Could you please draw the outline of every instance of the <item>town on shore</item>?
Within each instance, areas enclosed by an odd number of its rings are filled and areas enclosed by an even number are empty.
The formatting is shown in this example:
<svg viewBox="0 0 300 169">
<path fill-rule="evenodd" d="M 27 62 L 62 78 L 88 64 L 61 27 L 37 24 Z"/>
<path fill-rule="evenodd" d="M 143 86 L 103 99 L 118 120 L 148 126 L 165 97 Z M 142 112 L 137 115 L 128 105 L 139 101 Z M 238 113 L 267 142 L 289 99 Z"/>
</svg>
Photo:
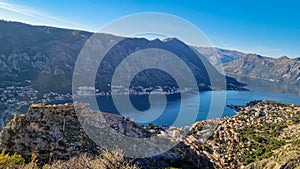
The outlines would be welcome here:
<svg viewBox="0 0 300 169">
<path fill-rule="evenodd" d="M 170 126 L 154 126 L 156 125 L 145 126 L 153 133 L 158 133 L 159 136 L 170 137 L 175 141 L 181 140 L 187 147 L 195 152 L 198 157 L 204 156 L 213 163 L 216 168 L 242 168 L 254 162 L 271 157 L 276 154 L 276 150 L 288 144 L 293 143 L 292 147 L 297 151 L 300 150 L 300 135 L 293 133 L 298 137 L 294 138 L 290 137 L 291 133 L 287 134 L 284 132 L 289 126 L 300 125 L 300 106 L 292 104 L 286 104 L 265 100 L 256 100 L 248 103 L 244 106 L 229 105 L 227 106 L 234 109 L 237 111 L 237 115 L 231 117 L 227 117 L 200 121 L 189 127 L 190 133 L 187 135 L 181 135 L 186 128 L 187 127 L 177 128 Z"/>
<path fill-rule="evenodd" d="M 236 116 L 203 121 L 195 123 L 191 130 L 191 134 L 184 139 L 184 143 L 188 145 L 192 149 L 199 154 L 206 155 L 216 167 L 223 168 L 234 168 L 243 167 L 255 161 L 271 157 L 274 153 L 276 149 L 286 144 L 290 141 L 297 142 L 297 138 L 289 138 L 289 140 L 282 137 L 283 129 L 293 125 L 299 125 L 300 121 L 300 106 L 292 104 L 290 105 L 266 100 L 264 101 L 254 101 L 250 102 L 245 106 L 228 106 L 234 108 L 238 112 Z"/>
</svg>

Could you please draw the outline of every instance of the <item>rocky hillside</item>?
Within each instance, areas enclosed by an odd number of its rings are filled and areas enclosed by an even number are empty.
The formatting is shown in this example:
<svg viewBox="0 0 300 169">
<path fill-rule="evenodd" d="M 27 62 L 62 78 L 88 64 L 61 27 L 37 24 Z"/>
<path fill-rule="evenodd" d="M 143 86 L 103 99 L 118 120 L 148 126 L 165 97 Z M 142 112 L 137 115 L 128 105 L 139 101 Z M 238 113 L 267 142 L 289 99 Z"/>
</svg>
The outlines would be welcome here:
<svg viewBox="0 0 300 169">
<path fill-rule="evenodd" d="M 0 134 L 0 150 L 4 149 L 8 152 L 20 154 L 28 161 L 29 161 L 33 153 L 37 155 L 40 162 L 44 163 L 56 159 L 64 160 L 82 153 L 87 153 L 92 155 L 96 155 L 99 148 L 87 135 L 80 123 L 74 108 L 73 104 L 59 105 L 39 105 L 31 105 L 27 114 L 18 114 L 14 116 L 13 120 L 9 122 Z M 103 116 L 105 121 L 96 121 L 100 124 L 107 123 L 117 131 L 121 130 L 129 136 L 140 137 L 147 137 L 150 133 L 145 130 L 134 123 L 130 121 L 125 125 L 120 125 L 124 119 L 121 117 L 105 113 L 101 113 Z M 76 106 L 82 107 L 82 110 L 92 113 L 88 106 L 84 104 L 77 104 Z M 91 119 L 90 122 L 94 122 Z"/>
<path fill-rule="evenodd" d="M 33 82 L 37 89 L 44 90 L 50 90 L 55 89 L 56 91 L 63 92 L 70 87 L 71 80 L 70 79 L 76 58 L 81 48 L 85 42 L 91 35 L 91 33 L 82 31 L 68 30 L 50 27 L 38 26 L 33 26 L 16 22 L 12 22 L 0 21 L 0 79 L 3 83 L 4 81 L 13 82 L 21 82 L 25 80 L 30 80 Z M 7 83 L 8 86 L 11 83 Z"/>
<path fill-rule="evenodd" d="M 241 168 L 246 167 L 253 168 L 264 168 L 268 166 L 282 166 L 282 168 L 292 168 L 300 165 L 299 156 L 299 148 L 300 144 L 299 137 L 300 111 L 300 106 L 284 104 L 271 101 L 253 101 L 244 106 L 228 106 L 236 109 L 238 113 L 236 116 L 197 122 L 194 125 L 190 136 L 186 138 L 186 144 L 190 146 L 195 151 L 207 156 L 214 165 L 218 168 Z M 206 130 L 210 128 L 215 130 Z M 202 139 L 206 137 L 208 139 Z"/>
<path fill-rule="evenodd" d="M 149 137 L 155 135 L 162 140 L 166 138 L 179 141 L 176 145 L 167 152 L 152 157 L 141 159 L 133 159 L 134 163 L 145 168 L 169 167 L 190 168 L 201 167 L 212 168 L 213 166 L 223 168 L 230 168 L 245 167 L 250 169 L 259 168 L 292 168 L 299 166 L 300 148 L 299 133 L 300 111 L 300 107 L 295 105 L 290 105 L 269 101 L 253 101 L 244 106 L 230 106 L 240 112 L 236 116 L 197 122 L 192 127 L 184 128 L 177 128 L 170 126 L 167 131 L 162 127 L 151 125 L 145 128 L 138 125 L 132 121 L 128 121 L 120 116 L 92 111 L 86 104 L 74 104 L 80 112 L 80 116 L 75 112 L 73 104 L 59 105 L 44 105 L 40 104 L 31 106 L 26 115 L 15 115 L 13 120 L 9 122 L 5 128 L 0 132 L 0 149 L 12 154 L 15 153 L 22 155 L 28 163 L 33 154 L 37 155 L 40 164 L 51 163 L 57 164 L 57 160 L 74 160 L 84 153 L 94 156 L 98 154 L 103 148 L 96 145 L 94 141 L 90 139 L 87 134 L 88 130 L 83 130 L 82 124 L 88 124 L 92 127 L 102 128 L 107 125 L 115 131 L 131 137 Z M 153 151 L 146 141 L 145 148 L 137 149 L 134 152 L 138 154 Z M 104 130 L 100 130 L 99 135 L 95 136 L 106 140 Z M 182 131 L 191 129 L 190 135 L 186 136 L 181 135 Z M 108 142 L 115 143 L 118 141 L 123 141 L 116 138 Z M 81 115 L 85 118 L 82 122 Z M 97 115 L 104 117 L 102 120 Z M 124 141 L 122 145 L 127 145 Z M 70 165 L 68 161 L 66 165 Z"/>
<path fill-rule="evenodd" d="M 264 159 L 253 163 L 245 167 L 245 169 L 255 169 L 259 168 L 268 169 L 280 169 L 287 168 L 285 169 L 292 168 L 299 169 L 300 167 L 300 124 L 295 124 L 297 125 L 293 125 L 289 126 L 283 130 L 280 136 L 280 140 L 284 140 L 288 143 L 275 151 L 274 150 L 275 155 L 267 159 Z"/>
<path fill-rule="evenodd" d="M 0 21 L 0 79 L 2 82 L 7 81 L 12 81 L 21 82 L 26 80 L 30 80 L 39 92 L 61 92 L 63 93 L 71 91 L 71 82 L 74 65 L 80 51 L 85 43 L 92 33 L 83 31 L 63 29 L 43 26 L 34 26 L 16 22 L 12 22 Z M 161 41 L 157 39 L 151 41 L 141 38 L 126 38 L 111 49 L 103 61 L 104 68 L 98 70 L 97 84 L 101 84 L 98 88 L 105 90 L 110 82 L 113 73 L 115 69 L 121 62 L 125 58 L 132 53 L 147 48 L 156 48 L 166 50 L 177 55 L 191 68 L 192 72 L 195 76 L 201 90 L 211 90 L 207 72 L 206 70 L 210 70 L 213 75 L 217 78 L 221 76 L 214 67 L 207 62 L 201 62 L 196 53 L 188 46 L 182 42 L 174 38 Z M 135 80 L 136 84 L 147 86 L 162 86 L 166 85 L 171 86 L 176 86 L 174 79 L 164 72 L 155 70 L 147 70 L 139 73 Z M 235 89 L 240 88 L 242 84 L 231 78 L 227 78 L 229 89 Z M 105 39 L 102 43 L 105 44 L 121 38 L 116 36 L 105 34 L 98 34 Z M 132 65 L 125 68 L 130 72 Z M 180 70 L 181 68 L 177 66 L 172 69 Z M 205 60 L 205 56 L 199 55 Z"/>
<path fill-rule="evenodd" d="M 31 161 L 33 153 L 37 158 L 39 165 L 51 164 L 51 168 L 58 168 L 54 166 L 67 166 L 74 165 L 74 161 L 80 161 L 80 166 L 83 163 L 92 168 L 94 168 L 93 164 L 102 163 L 108 166 L 121 165 L 118 161 L 122 162 L 125 159 L 127 159 L 133 163 L 144 168 L 171 167 L 189 168 L 200 167 L 212 168 L 213 166 L 205 156 L 198 155 L 182 142 L 180 142 L 169 151 L 149 158 L 134 159 L 130 159 L 123 157 L 125 152 L 118 150 L 117 157 L 97 145 L 87 134 L 96 134 L 83 129 L 82 125 L 84 124 L 90 127 L 97 127 L 98 129 L 109 126 L 111 132 L 107 133 L 108 130 L 100 130 L 97 135 L 92 138 L 98 137 L 103 140 L 109 141 L 113 145 L 120 140 L 116 137 L 112 139 L 105 138 L 106 134 L 112 135 L 116 133 L 121 133 L 129 137 L 141 137 L 146 138 L 154 135 L 150 129 L 149 131 L 133 122 L 120 116 L 113 115 L 108 113 L 96 112 L 90 109 L 88 105 L 76 103 L 77 104 L 51 105 L 47 105 L 41 104 L 31 105 L 26 115 L 17 114 L 6 126 L 0 133 L 0 151 L 4 150 L 11 155 L 15 153 L 21 155 L 27 163 Z M 158 135 L 162 139 L 175 136 L 179 138 L 179 134 L 180 130 L 173 127 L 170 133 L 163 132 Z M 152 151 L 151 146 L 145 142 L 145 148 L 134 149 L 134 153 L 143 153 Z M 117 158 L 120 160 L 109 159 L 105 162 L 102 158 Z M 120 138 L 123 145 L 128 144 Z M 75 113 L 75 107 L 80 113 Z M 4 164 L 0 162 L 0 169 Z M 98 154 L 101 156 L 94 159 Z M 103 153 L 110 156 L 103 156 Z M 87 158 L 90 162 L 86 163 Z M 132 141 L 129 144 L 134 144 Z"/>
<path fill-rule="evenodd" d="M 300 61 L 298 58 L 292 59 L 285 57 L 278 58 L 278 59 L 266 57 L 254 54 L 247 54 L 233 61 L 223 65 L 225 73 L 230 76 L 237 77 L 246 77 L 265 80 L 269 81 L 282 82 L 287 82 L 297 84 L 299 84 L 300 80 Z"/>
<path fill-rule="evenodd" d="M 223 49 L 214 47 L 192 47 L 196 50 L 201 54 L 209 59 L 210 62 L 215 66 L 222 64 L 226 64 L 227 63 L 235 60 L 241 57 L 244 53 L 238 51 L 232 50 Z"/>
</svg>

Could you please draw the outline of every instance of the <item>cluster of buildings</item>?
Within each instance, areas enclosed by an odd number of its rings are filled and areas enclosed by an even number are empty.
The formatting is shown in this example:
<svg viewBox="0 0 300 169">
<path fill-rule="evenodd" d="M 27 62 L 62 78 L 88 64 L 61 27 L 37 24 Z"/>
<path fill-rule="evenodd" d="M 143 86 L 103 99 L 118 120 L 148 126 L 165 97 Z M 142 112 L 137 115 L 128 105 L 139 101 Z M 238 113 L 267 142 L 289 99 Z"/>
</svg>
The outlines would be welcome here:
<svg viewBox="0 0 300 169">
<path fill-rule="evenodd" d="M 73 99 L 71 94 L 63 94 L 52 92 L 46 94 L 40 95 L 39 91 L 35 89 L 31 86 L 30 85 L 28 86 L 11 86 L 1 87 L 0 90 L 0 103 L 7 105 L 7 106 L 16 110 L 19 110 L 22 106 L 26 106 L 35 103 L 48 103 L 52 101 Z"/>
<path fill-rule="evenodd" d="M 172 94 L 176 93 L 185 92 L 189 91 L 191 89 L 185 89 L 179 90 L 178 88 L 165 86 L 163 87 L 159 86 L 153 87 L 133 86 L 135 87 L 126 87 L 122 85 L 112 85 L 111 87 L 111 91 L 106 91 L 100 90 L 94 87 L 90 86 L 79 86 L 74 97 L 89 96 L 97 95 L 100 96 L 108 96 L 113 94 L 114 95 L 146 95 L 151 93 L 152 94 Z"/>
<path fill-rule="evenodd" d="M 20 86 L 15 85 L 11 86 L 0 87 L 0 103 L 8 106 L 12 110 L 20 110 L 23 106 L 27 106 L 31 104 L 38 103 L 49 103 L 62 100 L 71 100 L 73 97 L 71 93 L 61 94 L 63 93 L 52 92 L 44 94 L 39 93 L 39 91 L 35 89 L 30 85 L 26 85 Z M 75 97 L 96 95 L 101 96 L 108 96 L 112 94 L 122 95 L 123 94 L 141 95 L 153 93 L 151 94 L 171 94 L 179 92 L 183 92 L 175 88 L 169 88 L 157 86 L 158 87 L 152 87 L 146 88 L 139 86 L 132 88 L 126 89 L 122 86 L 112 86 L 112 91 L 101 91 L 95 87 L 85 86 L 80 86 L 74 96 Z M 188 90 L 189 89 L 183 89 Z"/>
<path fill-rule="evenodd" d="M 38 91 L 34 89 L 30 86 L 8 86 L 0 88 L 0 102 L 6 105 L 11 106 L 18 106 L 18 107 L 30 104 L 32 104 L 34 100 L 36 100 L 38 97 Z"/>
<path fill-rule="evenodd" d="M 239 111 L 238 115 L 228 118 L 229 117 L 218 119 L 198 122 L 193 127 L 191 135 L 184 139 L 184 143 L 188 145 L 192 149 L 199 154 L 204 154 L 217 166 L 221 168 L 235 168 L 243 166 L 245 164 L 244 153 L 254 151 L 253 142 L 241 137 L 241 131 L 247 126 L 256 126 L 267 125 L 272 123 L 277 124 L 288 124 L 300 115 L 300 106 L 288 105 L 267 101 L 256 102 L 251 102 L 246 106 L 240 106 L 236 107 Z"/>
<path fill-rule="evenodd" d="M 53 92 L 49 92 L 51 93 L 43 94 L 42 98 L 37 101 L 37 103 L 48 103 L 53 101 L 66 100 L 71 100 L 72 98 L 72 94 L 68 93 L 64 94 Z"/>
</svg>

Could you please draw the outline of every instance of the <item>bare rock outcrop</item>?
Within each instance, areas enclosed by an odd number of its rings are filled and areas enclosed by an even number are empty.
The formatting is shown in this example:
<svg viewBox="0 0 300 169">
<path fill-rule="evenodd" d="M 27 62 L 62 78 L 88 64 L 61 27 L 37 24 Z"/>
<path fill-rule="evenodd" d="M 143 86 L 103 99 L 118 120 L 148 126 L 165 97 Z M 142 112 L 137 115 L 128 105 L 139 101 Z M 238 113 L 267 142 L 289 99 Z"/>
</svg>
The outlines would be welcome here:
<svg viewBox="0 0 300 169">
<path fill-rule="evenodd" d="M 63 160 L 68 159 L 81 153 L 87 153 L 96 156 L 100 148 L 92 139 L 90 139 L 87 133 L 83 128 L 74 107 L 74 104 L 56 105 L 45 105 L 39 104 L 37 105 L 31 105 L 27 113 L 28 114 L 16 114 L 13 118 L 0 133 L 0 150 L 4 149 L 8 152 L 20 154 L 28 161 L 30 160 L 33 153 L 37 155 L 39 162 L 44 163 L 54 160 Z M 124 126 L 124 117 L 114 115 L 106 113 L 101 113 L 104 121 L 98 121 L 98 124 L 102 124 L 106 122 L 109 126 L 118 132 L 122 132 L 135 137 L 145 137 L 149 135 L 147 131 L 130 120 Z M 97 113 L 91 110 L 87 104 L 76 104 L 77 107 L 80 107 L 88 113 Z M 96 123 L 95 120 L 89 119 L 92 123 Z"/>
</svg>

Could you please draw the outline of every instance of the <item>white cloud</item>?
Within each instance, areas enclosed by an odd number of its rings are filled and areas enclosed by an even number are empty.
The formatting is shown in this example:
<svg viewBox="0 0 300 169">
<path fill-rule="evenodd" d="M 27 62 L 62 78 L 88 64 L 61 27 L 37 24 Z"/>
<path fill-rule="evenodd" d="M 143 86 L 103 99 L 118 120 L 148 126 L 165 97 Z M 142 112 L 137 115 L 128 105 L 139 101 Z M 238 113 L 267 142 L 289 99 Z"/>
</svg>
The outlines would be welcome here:
<svg viewBox="0 0 300 169">
<path fill-rule="evenodd" d="M 32 24 L 39 24 L 56 26 L 68 28 L 81 28 L 85 27 L 81 25 L 70 21 L 53 16 L 42 11 L 41 11 L 25 6 L 18 5 L 5 2 L 0 2 L 0 9 L 4 10 L 8 12 L 11 12 L 15 14 L 21 15 L 23 20 L 20 22 L 28 22 Z M 15 21 L 20 21 L 20 19 L 16 19 Z M 13 18 L 9 17 L 9 21 L 10 20 Z M 4 19 L 8 19 L 6 18 L 1 18 Z"/>
<path fill-rule="evenodd" d="M 44 15 L 40 12 L 30 8 L 22 6 L 17 5 L 4 2 L 0 2 L 0 8 L 5 10 L 13 12 L 19 14 L 34 18 L 39 18 L 37 19 L 45 18 L 49 18 L 49 16 Z"/>
</svg>

